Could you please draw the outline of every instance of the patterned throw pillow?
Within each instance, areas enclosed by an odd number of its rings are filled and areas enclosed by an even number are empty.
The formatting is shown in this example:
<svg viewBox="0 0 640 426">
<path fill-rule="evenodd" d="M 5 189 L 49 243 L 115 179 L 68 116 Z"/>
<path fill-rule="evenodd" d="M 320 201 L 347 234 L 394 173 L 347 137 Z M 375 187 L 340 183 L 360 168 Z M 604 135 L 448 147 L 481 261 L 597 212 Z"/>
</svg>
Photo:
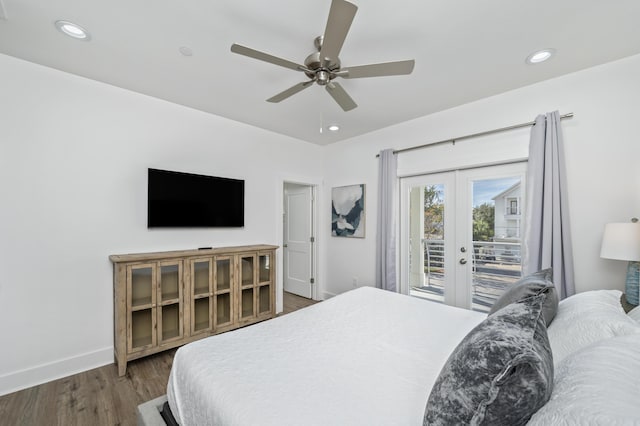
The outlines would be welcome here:
<svg viewBox="0 0 640 426">
<path fill-rule="evenodd" d="M 542 313 L 545 295 L 543 294 L 506 306 L 487 318 L 469 333 L 452 353 L 442 369 L 428 399 L 423 425 L 523 425 L 550 397 L 553 385 L 553 360 Z"/>
<path fill-rule="evenodd" d="M 491 315 L 504 307 L 516 302 L 535 296 L 542 294 L 547 295 L 544 302 L 543 309 L 543 313 L 546 325 L 548 327 L 557 313 L 559 301 L 557 291 L 552 281 L 552 269 L 548 268 L 529 275 L 524 277 L 508 288 L 494 304 L 488 314 Z"/>
</svg>

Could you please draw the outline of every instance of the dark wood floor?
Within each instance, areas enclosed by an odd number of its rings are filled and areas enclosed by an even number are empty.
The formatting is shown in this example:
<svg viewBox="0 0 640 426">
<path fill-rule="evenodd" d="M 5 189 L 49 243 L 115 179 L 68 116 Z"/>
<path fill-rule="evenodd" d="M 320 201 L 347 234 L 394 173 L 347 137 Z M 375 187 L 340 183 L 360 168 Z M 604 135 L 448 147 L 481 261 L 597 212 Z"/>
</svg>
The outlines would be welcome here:
<svg viewBox="0 0 640 426">
<path fill-rule="evenodd" d="M 166 393 L 166 386 L 175 350 L 171 350 L 128 363 L 126 376 L 118 377 L 116 365 L 112 364 L 84 372 L 0 397 L 0 425 L 36 426 L 47 425 L 76 425 L 80 426 L 109 425 L 137 425 L 136 410 L 137 405 Z M 283 315 L 315 303 L 311 300 L 285 293 Z"/>
</svg>

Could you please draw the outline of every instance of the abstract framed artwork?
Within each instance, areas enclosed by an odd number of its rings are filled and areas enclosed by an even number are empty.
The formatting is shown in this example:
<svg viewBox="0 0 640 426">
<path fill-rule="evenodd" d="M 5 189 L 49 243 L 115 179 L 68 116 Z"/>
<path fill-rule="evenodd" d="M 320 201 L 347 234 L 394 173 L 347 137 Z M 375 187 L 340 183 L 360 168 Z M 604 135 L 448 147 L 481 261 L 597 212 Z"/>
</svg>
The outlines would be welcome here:
<svg viewBox="0 0 640 426">
<path fill-rule="evenodd" d="M 332 188 L 332 236 L 340 237 L 365 238 L 365 184 L 352 185 Z"/>
</svg>

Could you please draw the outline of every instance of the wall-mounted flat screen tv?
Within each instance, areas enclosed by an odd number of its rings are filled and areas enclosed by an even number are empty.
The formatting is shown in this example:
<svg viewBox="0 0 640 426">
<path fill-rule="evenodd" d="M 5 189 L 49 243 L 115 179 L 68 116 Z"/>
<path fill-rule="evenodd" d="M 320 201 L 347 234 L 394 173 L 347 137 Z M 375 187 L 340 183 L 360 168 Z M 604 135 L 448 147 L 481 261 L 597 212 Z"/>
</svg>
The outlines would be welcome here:
<svg viewBox="0 0 640 426">
<path fill-rule="evenodd" d="M 149 228 L 166 227 L 244 227 L 244 180 L 194 174 L 148 168 L 148 212 L 147 223 Z"/>
</svg>

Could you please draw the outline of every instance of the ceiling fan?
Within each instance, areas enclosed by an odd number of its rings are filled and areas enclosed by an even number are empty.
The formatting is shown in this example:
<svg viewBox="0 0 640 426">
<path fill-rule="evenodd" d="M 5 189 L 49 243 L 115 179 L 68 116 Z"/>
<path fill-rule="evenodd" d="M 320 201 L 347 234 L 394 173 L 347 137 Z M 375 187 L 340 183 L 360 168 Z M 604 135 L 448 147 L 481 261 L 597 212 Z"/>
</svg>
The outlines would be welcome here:
<svg viewBox="0 0 640 426">
<path fill-rule="evenodd" d="M 346 0 L 332 0 L 324 35 L 316 38 L 313 43 L 318 50 L 306 58 L 303 65 L 256 50 L 237 44 L 231 46 L 232 52 L 294 70 L 304 72 L 309 80 L 299 83 L 266 100 L 277 103 L 311 86 L 314 82 L 324 87 L 344 111 L 350 111 L 358 106 L 340 84 L 333 80 L 337 77 L 348 78 L 359 78 L 410 74 L 413 70 L 415 61 L 411 60 L 373 64 L 342 68 L 339 54 L 356 13 L 358 7 Z"/>
</svg>

